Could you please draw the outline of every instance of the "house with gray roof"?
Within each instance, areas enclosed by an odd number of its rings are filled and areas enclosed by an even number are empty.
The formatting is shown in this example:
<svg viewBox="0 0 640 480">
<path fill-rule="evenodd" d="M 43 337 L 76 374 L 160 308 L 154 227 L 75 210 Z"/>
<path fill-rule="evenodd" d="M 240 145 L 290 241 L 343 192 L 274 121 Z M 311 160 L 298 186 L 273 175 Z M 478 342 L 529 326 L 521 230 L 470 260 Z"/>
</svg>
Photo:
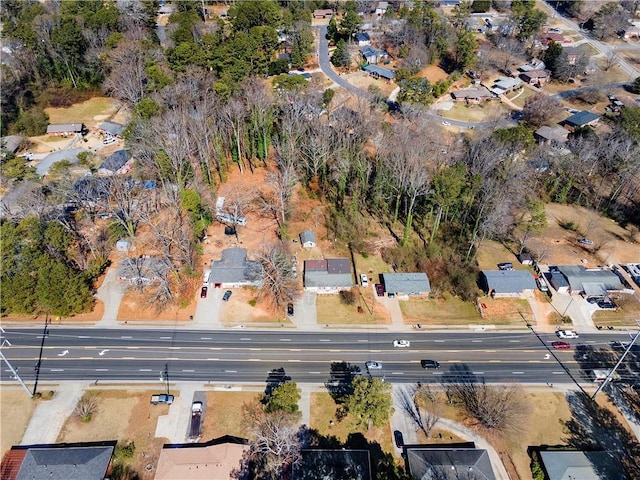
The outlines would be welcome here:
<svg viewBox="0 0 640 480">
<path fill-rule="evenodd" d="M 125 125 L 115 122 L 110 121 L 106 121 L 99 125 L 99 130 L 105 135 L 121 138 L 125 129 Z"/>
<path fill-rule="evenodd" d="M 495 480 L 495 476 L 487 450 L 475 448 L 473 441 L 458 444 L 404 445 L 403 450 L 406 467 L 414 478 L 422 480 L 432 479 L 445 480 Z"/>
<path fill-rule="evenodd" d="M 86 150 L 82 148 L 74 148 L 70 149 L 66 149 L 51 153 L 41 160 L 35 168 L 37 174 L 41 176 L 46 175 L 53 164 L 62 161 L 67 161 L 73 164 L 79 163 L 78 155 Z"/>
<path fill-rule="evenodd" d="M 166 278 L 168 272 L 171 267 L 169 260 L 159 256 L 142 255 L 138 257 L 127 257 L 120 261 L 117 268 L 117 276 L 120 281 L 127 282 L 132 285 L 150 285 Z"/>
<path fill-rule="evenodd" d="M 625 290 L 618 276 L 612 271 L 608 269 L 587 269 L 581 265 L 573 266 L 558 266 L 557 269 L 566 279 L 569 285 L 569 293 L 574 294 L 583 294 L 587 296 L 606 296 L 608 292 Z"/>
<path fill-rule="evenodd" d="M 236 247 L 232 247 L 222 251 L 221 260 L 213 260 L 211 263 L 211 272 L 209 276 L 209 283 L 214 285 L 215 288 L 235 288 L 245 286 L 253 286 L 258 287 L 262 286 L 262 279 L 263 269 L 262 264 L 258 261 L 247 260 L 247 249 Z"/>
<path fill-rule="evenodd" d="M 564 275 L 558 271 L 556 270 L 550 272 L 547 276 L 552 287 L 559 293 L 567 294 L 570 292 L 570 288 L 569 283 Z"/>
<path fill-rule="evenodd" d="M 300 233 L 300 237 L 301 245 L 305 248 L 312 248 L 316 247 L 316 240 L 314 232 L 310 230 L 306 230 Z"/>
<path fill-rule="evenodd" d="M 314 448 L 300 450 L 300 464 L 294 465 L 292 478 L 299 480 L 317 480 L 338 479 L 361 480 L 372 480 L 370 454 L 369 450 L 342 449 L 325 449 Z"/>
<path fill-rule="evenodd" d="M 508 92 L 513 90 L 521 85 L 522 81 L 518 78 L 514 78 L 501 76 L 495 82 L 490 91 L 497 95 L 501 95 Z"/>
<path fill-rule="evenodd" d="M 109 470 L 114 449 L 117 442 L 113 441 L 67 444 L 59 444 L 25 445 L 13 446 L 3 459 L 2 466 L 0 470 L 0 477 L 9 480 L 31 480 L 36 479 L 59 480 L 104 480 L 107 476 Z"/>
<path fill-rule="evenodd" d="M 388 57 L 388 55 L 386 51 L 378 49 L 370 45 L 365 45 L 360 51 L 361 54 L 366 62 L 370 64 L 377 64 L 382 60 Z"/>
<path fill-rule="evenodd" d="M 483 270 L 481 274 L 480 282 L 482 287 L 486 293 L 494 297 L 519 297 L 525 293 L 534 291 L 537 287 L 535 279 L 529 270 Z"/>
<path fill-rule="evenodd" d="M 391 293 L 397 296 L 426 296 L 430 291 L 430 282 L 425 272 L 416 272 L 414 273 L 382 273 L 380 276 L 384 289 L 387 293 Z"/>
<path fill-rule="evenodd" d="M 360 46 L 370 45 L 371 43 L 371 39 L 369 34 L 365 32 L 358 32 L 354 34 L 354 40 L 357 45 Z"/>
<path fill-rule="evenodd" d="M 621 467 L 620 461 L 608 452 L 604 451 L 568 451 L 540 451 L 539 454 L 542 465 L 545 472 L 545 479 L 552 480 L 565 480 L 569 479 L 592 480 L 625 480 L 628 478 Z"/>
<path fill-rule="evenodd" d="M 562 127 L 558 126 L 552 127 L 547 126 L 543 126 L 534 131 L 534 137 L 537 143 L 542 145 L 555 144 L 564 144 L 568 141 L 568 137 L 569 131 Z"/>
<path fill-rule="evenodd" d="M 10 136 L 0 137 L 0 151 L 5 151 L 7 152 L 16 153 L 25 142 L 26 138 L 22 136 L 18 135 L 8 135 Z"/>
<path fill-rule="evenodd" d="M 346 290 L 352 288 L 354 284 L 351 268 L 351 263 L 349 259 L 345 258 L 332 258 L 334 259 L 312 260 L 306 260 L 304 263 L 304 288 L 309 291 L 328 294 L 337 293 L 341 290 Z"/>
<path fill-rule="evenodd" d="M 477 87 L 458 90 L 451 92 L 452 98 L 456 101 L 479 102 L 490 99 L 495 98 L 495 95 L 491 92 L 484 86 L 479 86 Z"/>
<path fill-rule="evenodd" d="M 382 78 L 389 81 L 393 80 L 395 77 L 395 72 L 389 69 L 384 68 L 374 65 L 368 65 L 364 67 L 363 66 L 363 70 L 370 74 L 372 76 L 377 79 Z"/>
<path fill-rule="evenodd" d="M 47 134 L 53 136 L 67 136 L 79 133 L 83 133 L 85 127 L 83 123 L 66 123 L 62 124 L 49 124 L 47 128 Z"/>
<path fill-rule="evenodd" d="M 583 110 L 574 114 L 567 118 L 564 122 L 568 127 L 572 129 L 584 127 L 589 126 L 594 126 L 599 122 L 600 116 L 591 112 L 587 110 Z"/>
<path fill-rule="evenodd" d="M 127 173 L 131 170 L 133 161 L 129 151 L 125 149 L 121 149 L 114 152 L 106 158 L 104 162 L 98 167 L 97 173 L 102 176 L 111 176 L 117 174 L 123 174 Z"/>
</svg>

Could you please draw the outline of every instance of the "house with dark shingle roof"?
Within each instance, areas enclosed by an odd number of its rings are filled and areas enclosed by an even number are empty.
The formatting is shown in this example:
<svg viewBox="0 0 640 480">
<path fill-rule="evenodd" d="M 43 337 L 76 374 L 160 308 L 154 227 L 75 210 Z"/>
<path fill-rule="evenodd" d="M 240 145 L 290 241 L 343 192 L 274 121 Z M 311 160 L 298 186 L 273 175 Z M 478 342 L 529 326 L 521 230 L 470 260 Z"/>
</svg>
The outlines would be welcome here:
<svg viewBox="0 0 640 480">
<path fill-rule="evenodd" d="M 304 261 L 304 286 L 305 290 L 321 293 L 337 293 L 341 290 L 351 289 L 354 285 L 353 277 L 351 271 L 351 262 L 345 258 L 333 258 L 335 259 L 311 260 Z"/>
<path fill-rule="evenodd" d="M 371 43 L 371 39 L 369 34 L 365 32 L 358 32 L 353 35 L 356 45 L 361 46 L 370 45 Z"/>
<path fill-rule="evenodd" d="M 395 72 L 389 69 L 384 68 L 374 65 L 368 65 L 362 68 L 365 71 L 375 78 L 382 78 L 389 81 L 395 79 Z"/>
<path fill-rule="evenodd" d="M 391 293 L 397 296 L 422 296 L 427 295 L 430 291 L 430 282 L 425 272 L 417 272 L 415 273 L 382 273 L 380 276 L 384 289 L 387 293 Z"/>
<path fill-rule="evenodd" d="M 487 451 L 483 449 L 477 449 L 472 441 L 458 444 L 404 445 L 403 450 L 406 467 L 414 478 L 422 480 L 430 479 L 447 480 L 495 480 L 495 475 L 492 468 L 490 459 Z"/>
<path fill-rule="evenodd" d="M 4 480 L 32 480 L 36 479 L 51 480 L 105 480 L 110 467 L 112 455 L 117 441 L 112 441 L 66 444 L 50 444 L 13 446 L 3 459 L 0 469 L 0 477 Z"/>
<path fill-rule="evenodd" d="M 587 269 L 581 265 L 573 266 L 558 266 L 557 269 L 566 279 L 569 285 L 569 293 L 574 294 L 584 294 L 588 296 L 605 296 L 608 292 L 624 290 L 624 288 L 618 276 L 612 271 L 608 269 Z"/>
<path fill-rule="evenodd" d="M 572 129 L 589 126 L 594 126 L 599 122 L 600 116 L 591 112 L 587 110 L 582 111 L 578 112 L 567 118 L 564 122 L 568 127 Z"/>
<path fill-rule="evenodd" d="M 104 134 L 110 136 L 117 137 L 121 138 L 125 129 L 125 125 L 115 122 L 110 121 L 106 121 L 99 125 L 99 130 Z"/>
<path fill-rule="evenodd" d="M 451 92 L 452 98 L 456 101 L 479 102 L 491 99 L 496 98 L 494 94 L 487 89 L 486 87 L 482 86 L 477 87 L 458 90 Z"/>
<path fill-rule="evenodd" d="M 247 249 L 234 247 L 222 251 L 221 260 L 213 260 L 211 263 L 211 271 L 208 282 L 218 288 L 231 288 L 245 286 L 254 286 L 258 287 L 262 286 L 262 277 L 263 269 L 262 264 L 258 261 L 247 260 Z"/>
<path fill-rule="evenodd" d="M 316 240 L 314 232 L 310 230 L 306 230 L 300 233 L 300 240 L 303 247 L 304 248 L 312 248 L 316 247 Z"/>
<path fill-rule="evenodd" d="M 378 49 L 369 45 L 365 45 L 360 51 L 361 54 L 366 62 L 370 64 L 377 64 L 383 59 L 387 58 L 388 56 L 387 52 L 383 50 Z"/>
<path fill-rule="evenodd" d="M 537 287 L 535 279 L 529 270 L 483 270 L 481 274 L 480 282 L 482 287 L 486 293 L 494 297 L 519 297 L 524 293 L 534 291 Z"/>
<path fill-rule="evenodd" d="M 299 465 L 294 465 L 292 478 L 299 480 L 326 480 L 331 479 L 368 480 L 372 480 L 370 454 L 369 450 L 340 449 L 303 449 L 300 451 L 301 459 Z"/>
<path fill-rule="evenodd" d="M 565 451 L 540 451 L 539 455 L 545 474 L 545 480 L 565 480 L 569 479 L 584 480 L 624 480 L 628 479 L 621 467 L 620 461 L 612 455 L 605 451 Z"/>
<path fill-rule="evenodd" d="M 130 154 L 129 150 L 123 149 L 114 152 L 106 158 L 104 162 L 98 167 L 97 173 L 102 176 L 110 176 L 118 174 L 126 174 L 131 170 L 133 161 Z"/>
<path fill-rule="evenodd" d="M 569 132 L 564 128 L 559 126 L 551 127 L 547 126 L 543 126 L 534 131 L 534 137 L 538 144 L 544 145 L 551 144 L 563 144 L 567 142 Z"/>
</svg>

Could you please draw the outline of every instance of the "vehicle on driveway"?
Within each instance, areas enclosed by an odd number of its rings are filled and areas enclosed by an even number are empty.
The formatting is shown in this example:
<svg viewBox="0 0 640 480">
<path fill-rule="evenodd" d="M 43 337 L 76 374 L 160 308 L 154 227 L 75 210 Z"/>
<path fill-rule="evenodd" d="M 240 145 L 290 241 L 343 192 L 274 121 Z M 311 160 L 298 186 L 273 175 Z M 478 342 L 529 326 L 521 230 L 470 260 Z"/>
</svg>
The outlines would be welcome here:
<svg viewBox="0 0 640 480">
<path fill-rule="evenodd" d="M 360 278 L 362 287 L 368 287 L 368 279 L 366 274 L 362 273 L 361 275 L 360 273 Z"/>
<path fill-rule="evenodd" d="M 421 364 L 422 368 L 429 369 L 436 369 L 440 368 L 440 365 L 438 361 L 427 359 L 423 359 L 425 360 L 421 360 Z"/>
<path fill-rule="evenodd" d="M 294 307 L 293 303 L 288 303 L 287 306 L 287 315 L 289 316 L 293 316 L 294 314 Z"/>
<path fill-rule="evenodd" d="M 382 365 L 380 362 L 372 361 L 367 361 L 365 364 L 366 368 L 370 370 L 373 369 L 382 369 Z"/>
<path fill-rule="evenodd" d="M 558 330 L 556 333 L 557 336 L 562 339 L 577 338 L 579 337 L 578 333 L 574 331 L 570 330 Z"/>
<path fill-rule="evenodd" d="M 497 264 L 499 270 L 513 270 L 513 264 L 510 262 L 504 262 Z"/>
<path fill-rule="evenodd" d="M 578 241 L 578 243 L 586 245 L 592 245 L 595 243 L 591 240 L 586 238 L 580 238 L 576 241 Z"/>
<path fill-rule="evenodd" d="M 566 342 L 560 341 L 551 342 L 554 349 L 568 349 L 570 348 L 570 344 Z"/>
<path fill-rule="evenodd" d="M 163 404 L 171 405 L 172 404 L 174 400 L 174 396 L 173 395 L 165 394 L 155 394 L 151 396 L 150 403 L 154 405 Z"/>
<path fill-rule="evenodd" d="M 202 286 L 201 290 L 200 295 L 201 298 L 205 298 L 207 297 L 208 287 L 206 286 Z"/>
<path fill-rule="evenodd" d="M 397 339 L 393 341 L 393 346 L 397 348 L 406 348 L 410 347 L 410 342 L 407 340 L 399 339 Z"/>
<path fill-rule="evenodd" d="M 228 301 L 232 294 L 232 292 L 231 290 L 227 290 L 224 294 L 222 298 L 223 301 Z"/>
<path fill-rule="evenodd" d="M 382 284 L 375 284 L 375 288 L 377 296 L 381 297 L 384 296 L 384 288 Z"/>
<path fill-rule="evenodd" d="M 399 430 L 395 430 L 394 433 L 394 440 L 397 448 L 401 448 L 404 446 L 404 442 L 403 435 Z"/>
</svg>

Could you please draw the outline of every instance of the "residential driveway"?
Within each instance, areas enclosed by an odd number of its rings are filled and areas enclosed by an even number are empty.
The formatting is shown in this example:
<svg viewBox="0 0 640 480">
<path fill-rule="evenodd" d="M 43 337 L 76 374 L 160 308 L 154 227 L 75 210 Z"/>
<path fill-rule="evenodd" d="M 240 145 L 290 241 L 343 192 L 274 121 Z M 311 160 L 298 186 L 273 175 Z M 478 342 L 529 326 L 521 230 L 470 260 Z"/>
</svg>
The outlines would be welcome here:
<svg viewBox="0 0 640 480">
<path fill-rule="evenodd" d="M 189 382 L 180 382 L 179 386 L 180 392 L 171 391 L 170 393 L 175 395 L 174 403 L 170 406 L 168 415 L 159 416 L 156 428 L 155 437 L 159 438 L 163 437 L 169 439 L 169 443 L 184 443 L 188 434 L 188 430 L 190 425 L 191 407 L 196 391 L 202 388 L 202 384 Z"/>
<path fill-rule="evenodd" d="M 305 291 L 299 301 L 294 305 L 294 314 L 292 320 L 296 326 L 305 330 L 311 330 L 320 328 L 317 321 L 317 313 L 316 304 L 317 294 L 313 292 L 309 292 Z"/>
<path fill-rule="evenodd" d="M 374 291 L 374 296 L 377 302 L 382 304 L 387 310 L 390 313 L 393 327 L 395 328 L 404 327 L 404 321 L 399 302 L 398 297 L 390 298 L 386 296 L 382 297 L 377 296 Z M 374 289 L 374 286 L 369 287 Z"/>
<path fill-rule="evenodd" d="M 105 309 L 101 320 L 97 326 L 103 327 L 114 326 L 118 326 L 117 316 L 120 305 L 126 289 L 126 285 L 120 282 L 117 278 L 117 265 L 113 265 L 108 270 L 102 285 L 98 289 L 96 297 L 104 303 Z"/>
<path fill-rule="evenodd" d="M 196 329 L 208 329 L 221 328 L 220 313 L 222 302 L 222 298 L 226 289 L 220 288 L 215 288 L 209 284 L 208 287 L 208 294 L 206 298 L 200 298 L 198 293 L 197 304 L 193 322 L 190 327 Z"/>
<path fill-rule="evenodd" d="M 572 319 L 574 328 L 580 332 L 586 332 L 597 331 L 592 319 L 593 312 L 598 308 L 590 303 L 580 296 L 564 294 L 553 291 L 552 306 L 563 316 L 568 316 Z"/>
</svg>

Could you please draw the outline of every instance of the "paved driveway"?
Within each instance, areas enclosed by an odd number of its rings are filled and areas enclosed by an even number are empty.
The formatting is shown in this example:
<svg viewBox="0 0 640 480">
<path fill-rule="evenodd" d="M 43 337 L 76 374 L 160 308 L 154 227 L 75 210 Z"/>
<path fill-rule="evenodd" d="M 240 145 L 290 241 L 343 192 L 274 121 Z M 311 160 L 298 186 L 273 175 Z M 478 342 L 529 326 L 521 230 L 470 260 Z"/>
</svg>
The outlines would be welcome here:
<svg viewBox="0 0 640 480">
<path fill-rule="evenodd" d="M 306 330 L 318 329 L 320 328 L 317 322 L 317 317 L 316 302 L 317 294 L 312 292 L 305 291 L 299 301 L 295 304 L 294 315 L 292 319 L 297 326 Z"/>
<path fill-rule="evenodd" d="M 227 289 L 219 288 L 215 288 L 211 285 L 209 285 L 207 298 L 199 298 L 199 290 L 198 293 L 197 306 L 194 316 L 194 320 L 190 328 L 204 329 L 219 328 L 221 327 L 220 320 L 220 311 L 222 303 L 222 297 Z"/>
</svg>

